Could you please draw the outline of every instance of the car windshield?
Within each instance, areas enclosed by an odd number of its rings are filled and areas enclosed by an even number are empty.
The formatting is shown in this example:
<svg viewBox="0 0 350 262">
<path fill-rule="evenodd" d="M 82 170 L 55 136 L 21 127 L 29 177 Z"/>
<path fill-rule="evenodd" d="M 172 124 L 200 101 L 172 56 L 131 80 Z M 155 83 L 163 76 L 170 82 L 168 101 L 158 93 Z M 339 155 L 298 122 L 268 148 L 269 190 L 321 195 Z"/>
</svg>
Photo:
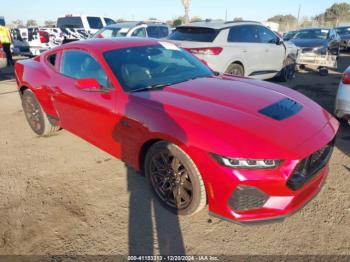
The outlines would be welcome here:
<svg viewBox="0 0 350 262">
<path fill-rule="evenodd" d="M 343 27 L 341 28 L 336 28 L 336 32 L 340 35 L 343 35 L 350 34 L 350 27 Z"/>
<path fill-rule="evenodd" d="M 302 30 L 297 33 L 294 37 L 294 38 L 301 39 L 327 39 L 329 31 L 328 29 L 310 29 L 308 30 Z"/>
<path fill-rule="evenodd" d="M 183 50 L 168 42 L 160 42 L 160 45 L 143 46 L 120 49 L 105 52 L 104 57 L 107 63 L 119 81 L 125 91 L 130 92 L 148 87 L 163 86 L 175 84 L 197 78 L 210 77 L 214 75 L 212 71 L 191 54 Z"/>
<path fill-rule="evenodd" d="M 104 28 L 100 30 L 94 34 L 93 38 L 108 38 L 121 37 L 125 37 L 127 34 L 129 30 L 128 28 L 119 28 L 115 27 L 117 28 Z"/>
</svg>

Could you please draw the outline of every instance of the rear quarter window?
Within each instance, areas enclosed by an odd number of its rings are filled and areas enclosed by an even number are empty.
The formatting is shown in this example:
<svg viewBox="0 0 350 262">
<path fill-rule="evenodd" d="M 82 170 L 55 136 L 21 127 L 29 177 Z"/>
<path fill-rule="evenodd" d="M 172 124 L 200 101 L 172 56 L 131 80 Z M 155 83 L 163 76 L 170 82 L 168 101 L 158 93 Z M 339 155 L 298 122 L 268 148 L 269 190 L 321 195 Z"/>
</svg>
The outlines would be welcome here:
<svg viewBox="0 0 350 262">
<path fill-rule="evenodd" d="M 175 30 L 169 37 L 169 39 L 174 40 L 186 41 L 203 42 L 213 42 L 220 31 L 211 28 L 193 27 L 180 27 Z"/>
<path fill-rule="evenodd" d="M 103 28 L 103 24 L 101 18 L 99 17 L 87 17 L 87 20 L 90 28 L 93 29 L 99 29 Z"/>
</svg>

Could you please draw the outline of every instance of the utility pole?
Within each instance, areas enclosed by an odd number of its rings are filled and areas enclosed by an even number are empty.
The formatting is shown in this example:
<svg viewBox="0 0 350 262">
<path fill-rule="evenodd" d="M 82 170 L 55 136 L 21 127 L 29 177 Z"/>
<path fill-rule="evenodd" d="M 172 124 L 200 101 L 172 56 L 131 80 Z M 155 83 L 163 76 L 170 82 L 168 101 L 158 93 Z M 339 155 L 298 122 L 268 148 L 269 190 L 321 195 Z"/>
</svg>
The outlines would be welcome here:
<svg viewBox="0 0 350 262">
<path fill-rule="evenodd" d="M 297 19 L 297 29 L 299 29 L 300 14 L 301 10 L 301 4 L 299 4 L 298 14 Z"/>
<path fill-rule="evenodd" d="M 189 8 L 191 0 L 182 0 L 182 3 L 184 7 L 185 11 L 184 21 L 185 25 L 187 23 L 189 23 Z"/>
<path fill-rule="evenodd" d="M 227 10 L 226 8 L 225 17 L 225 23 L 227 20 Z"/>
</svg>

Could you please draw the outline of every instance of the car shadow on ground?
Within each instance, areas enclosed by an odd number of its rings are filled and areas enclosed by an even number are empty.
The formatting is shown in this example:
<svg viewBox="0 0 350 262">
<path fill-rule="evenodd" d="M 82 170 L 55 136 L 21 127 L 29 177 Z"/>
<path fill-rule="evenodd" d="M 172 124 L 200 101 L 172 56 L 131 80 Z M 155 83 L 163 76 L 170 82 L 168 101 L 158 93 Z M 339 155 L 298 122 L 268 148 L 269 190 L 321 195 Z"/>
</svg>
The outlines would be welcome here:
<svg viewBox="0 0 350 262">
<path fill-rule="evenodd" d="M 133 171 L 135 170 L 127 166 L 127 182 L 129 194 L 129 218 L 128 222 L 129 250 L 128 254 L 131 256 L 148 255 L 146 256 L 159 255 L 185 255 L 186 251 L 183 239 L 178 215 L 165 208 L 153 191 L 148 180 L 142 175 Z M 147 111 L 140 103 L 140 99 L 146 99 L 154 93 L 146 92 L 139 95 L 129 95 L 127 103 L 125 104 L 123 117 L 119 120 L 114 129 L 112 135 L 114 139 L 120 146 L 121 159 L 127 162 L 132 162 L 135 152 L 131 145 L 133 145 L 136 137 L 142 137 L 142 135 L 148 132 L 146 126 L 139 123 L 143 121 L 135 121 L 135 117 L 143 118 L 141 117 L 148 114 L 149 118 L 161 119 L 164 124 L 168 128 L 182 141 L 186 141 L 187 137 L 185 133 L 182 129 L 170 115 L 161 103 L 154 102 L 153 106 L 157 108 L 157 114 L 152 111 Z"/>
<path fill-rule="evenodd" d="M 339 84 L 341 80 L 341 75 L 350 64 L 350 53 L 347 52 L 342 54 L 338 61 L 338 66 L 337 70 L 330 70 L 328 76 L 320 76 L 317 71 L 311 70 L 305 70 L 301 71 L 296 74 L 296 78 L 286 85 L 291 88 L 297 91 L 302 93 L 319 104 L 324 108 L 330 113 L 334 116 L 334 110 L 335 100 Z M 346 155 L 350 156 L 350 126 L 342 120 L 337 137 L 336 142 L 337 148 L 341 150 Z"/>
<path fill-rule="evenodd" d="M 183 255 L 186 253 L 182 237 L 178 216 L 172 213 L 162 206 L 158 199 L 155 198 L 144 176 L 137 173 L 131 168 L 127 168 L 128 189 L 130 193 L 129 206 L 129 250 L 128 254 L 131 256 L 146 255 L 150 256 L 158 254 L 163 255 Z"/>
<path fill-rule="evenodd" d="M 13 80 L 15 77 L 14 72 L 14 68 L 15 67 L 11 66 L 0 70 L 0 82 L 4 81 Z"/>
</svg>

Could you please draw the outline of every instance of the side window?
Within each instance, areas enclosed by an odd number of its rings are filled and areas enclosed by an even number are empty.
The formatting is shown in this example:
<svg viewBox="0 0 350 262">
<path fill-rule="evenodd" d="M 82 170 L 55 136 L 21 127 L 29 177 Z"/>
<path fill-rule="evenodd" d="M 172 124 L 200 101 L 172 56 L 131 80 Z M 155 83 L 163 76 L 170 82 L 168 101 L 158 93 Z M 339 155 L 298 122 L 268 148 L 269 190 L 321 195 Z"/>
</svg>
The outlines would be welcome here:
<svg viewBox="0 0 350 262">
<path fill-rule="evenodd" d="M 242 26 L 234 26 L 231 28 L 230 29 L 228 37 L 228 42 L 235 42 L 254 43 L 258 43 L 260 42 L 259 39 L 256 26 L 250 25 L 244 25 Z"/>
<path fill-rule="evenodd" d="M 135 30 L 132 34 L 132 36 L 137 37 L 146 37 L 146 32 L 145 28 L 139 28 Z"/>
<path fill-rule="evenodd" d="M 164 38 L 169 36 L 169 28 L 165 26 L 160 26 L 159 29 L 159 38 Z"/>
<path fill-rule="evenodd" d="M 156 26 L 148 26 L 146 30 L 147 30 L 148 37 L 155 38 L 159 38 L 159 32 L 158 28 L 160 27 Z"/>
<path fill-rule="evenodd" d="M 258 26 L 258 33 L 260 41 L 260 43 L 276 44 L 277 38 L 276 34 L 272 32 L 272 31 L 267 28 L 260 26 Z"/>
<path fill-rule="evenodd" d="M 60 70 L 61 74 L 75 79 L 94 78 L 104 87 L 108 87 L 108 78 L 104 71 L 98 62 L 90 55 L 83 51 L 70 50 L 63 53 L 62 61 Z"/>
<path fill-rule="evenodd" d="M 109 18 L 104 18 L 106 25 L 116 24 L 115 23 L 115 21 Z"/>
<path fill-rule="evenodd" d="M 103 25 L 100 17 L 87 17 L 87 20 L 90 28 L 93 29 L 99 29 L 103 28 Z"/>
<path fill-rule="evenodd" d="M 52 54 L 47 57 L 47 59 L 48 63 L 52 65 L 54 68 L 56 64 L 56 57 L 57 57 L 56 53 L 54 54 Z"/>
</svg>

